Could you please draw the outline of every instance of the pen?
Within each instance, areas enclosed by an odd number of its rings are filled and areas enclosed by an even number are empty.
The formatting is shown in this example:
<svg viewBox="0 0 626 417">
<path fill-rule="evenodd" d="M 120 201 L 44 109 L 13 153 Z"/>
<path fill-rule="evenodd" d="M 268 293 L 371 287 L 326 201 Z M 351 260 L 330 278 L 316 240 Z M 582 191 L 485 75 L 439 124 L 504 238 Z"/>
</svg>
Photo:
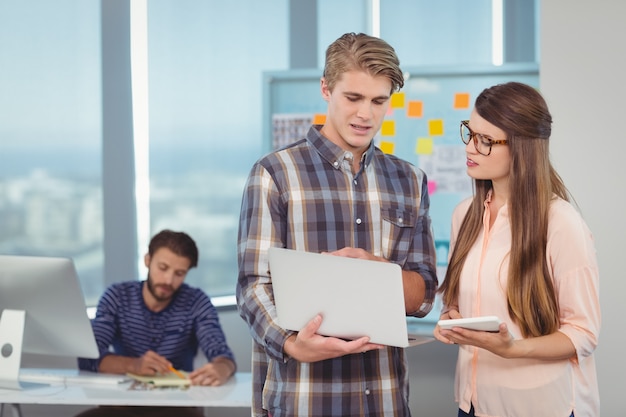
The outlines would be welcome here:
<svg viewBox="0 0 626 417">
<path fill-rule="evenodd" d="M 179 371 L 174 368 L 175 367 L 169 366 L 169 370 L 173 373 L 175 374 L 182 379 L 187 379 L 187 377 Z"/>
</svg>

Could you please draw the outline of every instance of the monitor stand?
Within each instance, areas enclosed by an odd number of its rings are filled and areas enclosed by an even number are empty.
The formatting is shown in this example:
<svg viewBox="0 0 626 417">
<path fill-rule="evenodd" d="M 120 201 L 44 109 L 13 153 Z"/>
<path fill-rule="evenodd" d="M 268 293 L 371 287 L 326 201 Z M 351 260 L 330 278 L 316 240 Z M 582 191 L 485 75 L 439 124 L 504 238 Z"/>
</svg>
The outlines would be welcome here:
<svg viewBox="0 0 626 417">
<path fill-rule="evenodd" d="M 7 405 L 8 409 L 12 409 L 13 411 L 13 415 L 18 417 L 22 417 L 23 415 L 21 411 L 20 404 L 10 404 L 0 403 L 0 416 L 4 416 L 4 406 Z"/>
<path fill-rule="evenodd" d="M 22 389 L 46 386 L 46 384 L 29 383 L 19 381 L 19 377 L 26 312 L 23 310 L 4 309 L 1 313 L 0 318 L 0 388 L 20 390 Z"/>
</svg>

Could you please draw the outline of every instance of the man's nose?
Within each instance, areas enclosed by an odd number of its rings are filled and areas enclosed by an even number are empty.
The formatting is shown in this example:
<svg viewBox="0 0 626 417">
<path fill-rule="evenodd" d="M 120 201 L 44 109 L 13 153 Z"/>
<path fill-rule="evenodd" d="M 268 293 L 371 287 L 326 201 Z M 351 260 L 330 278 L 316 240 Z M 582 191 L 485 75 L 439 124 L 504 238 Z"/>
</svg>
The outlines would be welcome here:
<svg viewBox="0 0 626 417">
<path fill-rule="evenodd" d="M 174 282 L 174 278 L 175 276 L 174 272 L 166 272 L 163 276 L 164 280 L 166 284 L 170 285 Z"/>
<path fill-rule="evenodd" d="M 365 102 L 365 103 L 360 104 L 358 108 L 357 115 L 359 117 L 366 120 L 370 119 L 372 116 L 372 107 L 370 103 Z"/>
</svg>

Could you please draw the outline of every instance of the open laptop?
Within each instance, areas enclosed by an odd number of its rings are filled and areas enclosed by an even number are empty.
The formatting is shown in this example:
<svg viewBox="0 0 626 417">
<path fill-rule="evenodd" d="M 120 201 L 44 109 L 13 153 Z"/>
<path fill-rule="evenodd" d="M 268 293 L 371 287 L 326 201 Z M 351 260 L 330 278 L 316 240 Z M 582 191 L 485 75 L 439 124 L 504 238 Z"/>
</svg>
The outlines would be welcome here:
<svg viewBox="0 0 626 417">
<path fill-rule="evenodd" d="M 285 329 L 297 331 L 304 327 L 316 314 L 321 313 L 323 318 L 318 334 L 352 340 L 364 336 L 369 336 L 372 343 L 401 347 L 412 346 L 432 341 L 432 337 L 413 335 L 409 336 L 407 327 L 401 269 L 397 264 L 329 255 L 272 247 L 269 251 L 269 262 L 278 321 L 279 325 Z"/>
</svg>

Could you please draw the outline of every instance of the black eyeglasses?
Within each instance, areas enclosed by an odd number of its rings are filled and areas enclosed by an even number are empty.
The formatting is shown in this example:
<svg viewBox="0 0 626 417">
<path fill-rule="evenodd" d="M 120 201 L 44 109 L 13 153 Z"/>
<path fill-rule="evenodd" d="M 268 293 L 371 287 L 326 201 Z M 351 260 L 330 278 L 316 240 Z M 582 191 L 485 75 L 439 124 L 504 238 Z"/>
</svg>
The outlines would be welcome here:
<svg viewBox="0 0 626 417">
<path fill-rule="evenodd" d="M 499 144 L 507 144 L 507 140 L 495 140 L 481 134 L 473 132 L 469 127 L 469 120 L 462 120 L 460 126 L 460 133 L 463 143 L 468 144 L 472 139 L 477 152 L 485 156 L 490 155 L 492 146 Z"/>
</svg>

